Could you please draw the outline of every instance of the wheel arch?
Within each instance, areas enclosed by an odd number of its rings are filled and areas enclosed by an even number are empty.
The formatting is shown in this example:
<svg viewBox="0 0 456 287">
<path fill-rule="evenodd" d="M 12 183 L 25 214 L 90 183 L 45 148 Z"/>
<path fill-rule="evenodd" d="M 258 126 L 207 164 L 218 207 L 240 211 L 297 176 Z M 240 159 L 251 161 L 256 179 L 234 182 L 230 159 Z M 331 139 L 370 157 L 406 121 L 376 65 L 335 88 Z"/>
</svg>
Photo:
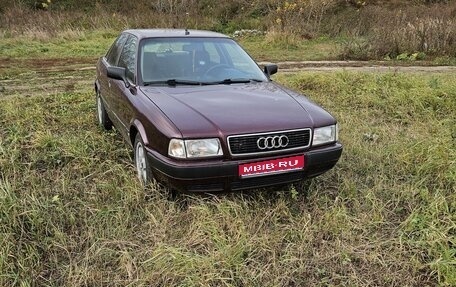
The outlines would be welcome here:
<svg viewBox="0 0 456 287">
<path fill-rule="evenodd" d="M 135 139 L 137 134 L 139 133 L 143 141 L 145 146 L 149 145 L 149 141 L 144 127 L 142 123 L 137 119 L 136 119 L 134 120 L 133 120 L 130 126 L 129 133 L 130 141 L 132 146 L 134 146 Z"/>
<path fill-rule="evenodd" d="M 100 85 L 98 81 L 98 78 L 94 83 L 94 87 L 96 94 L 99 90 L 99 85 Z"/>
</svg>

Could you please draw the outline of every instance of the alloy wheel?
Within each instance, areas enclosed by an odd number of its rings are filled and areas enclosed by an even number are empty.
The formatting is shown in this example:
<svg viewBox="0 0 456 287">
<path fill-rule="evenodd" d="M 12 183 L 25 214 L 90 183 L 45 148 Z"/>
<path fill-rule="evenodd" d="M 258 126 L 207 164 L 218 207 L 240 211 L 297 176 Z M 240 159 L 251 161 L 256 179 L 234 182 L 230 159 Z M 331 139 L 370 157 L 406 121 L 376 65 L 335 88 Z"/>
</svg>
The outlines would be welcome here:
<svg viewBox="0 0 456 287">
<path fill-rule="evenodd" d="M 146 157 L 145 153 L 144 148 L 141 142 L 137 142 L 135 150 L 135 157 L 137 173 L 139 179 L 140 179 L 141 183 L 145 185 L 148 181 L 149 180 L 148 178 Z"/>
</svg>

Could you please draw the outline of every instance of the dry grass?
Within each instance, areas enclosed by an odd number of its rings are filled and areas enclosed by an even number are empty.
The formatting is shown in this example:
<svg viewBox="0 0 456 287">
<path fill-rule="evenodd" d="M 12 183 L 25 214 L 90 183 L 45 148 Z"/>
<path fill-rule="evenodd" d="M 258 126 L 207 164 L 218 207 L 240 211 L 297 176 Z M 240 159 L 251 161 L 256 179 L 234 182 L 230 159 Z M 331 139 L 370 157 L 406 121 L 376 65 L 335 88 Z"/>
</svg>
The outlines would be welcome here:
<svg viewBox="0 0 456 287">
<path fill-rule="evenodd" d="M 48 10 L 35 10 L 27 6 L 15 4 L 4 5 L 0 19 L 0 39 L 14 38 L 19 36 L 44 42 L 61 38 L 78 37 L 93 31 L 120 31 L 128 28 L 183 27 L 214 30 L 230 33 L 243 28 L 252 28 L 266 31 L 265 43 L 288 50 L 300 48 L 308 39 L 317 39 L 330 35 L 334 39 L 345 38 L 342 44 L 343 48 L 338 57 L 342 59 L 372 59 L 395 58 L 416 59 L 408 56 L 420 52 L 420 58 L 432 59 L 443 56 L 452 58 L 456 57 L 456 1 L 424 5 L 420 2 L 405 5 L 403 1 L 366 1 L 367 5 L 362 5 L 357 2 L 332 0 L 324 1 L 279 1 L 275 0 L 246 2 L 242 0 L 232 0 L 217 4 L 211 3 L 200 4 L 198 1 L 138 1 L 128 4 L 118 1 L 103 5 L 94 1 L 86 1 L 76 8 L 73 1 L 65 1 L 60 4 L 52 4 Z"/>
<path fill-rule="evenodd" d="M 456 79 L 454 74 L 422 75 L 344 73 L 303 73 L 296 75 L 277 75 L 278 81 L 306 93 L 336 115 L 341 125 L 341 139 L 345 147 L 343 157 L 335 169 L 313 181 L 308 195 L 296 194 L 295 190 L 272 189 L 216 196 L 182 196 L 170 201 L 161 190 L 142 190 L 135 178 L 130 152 L 116 133 L 104 133 L 96 126 L 94 100 L 90 84 L 94 71 L 77 71 L 67 77 L 60 72 L 47 74 L 2 61 L 0 79 L 5 87 L 0 87 L 0 286 L 364 286 L 456 286 L 455 251 L 456 213 Z M 36 66 L 53 66 L 52 61 L 37 61 L 36 57 L 83 57 L 91 59 L 104 52 L 118 30 L 128 27 L 170 26 L 184 18 L 170 17 L 181 11 L 162 7 L 169 17 L 157 16 L 152 8 L 144 13 L 149 17 L 131 17 L 94 7 L 96 15 L 75 11 L 32 11 L 15 6 L 0 18 L 0 45 L 3 55 L 23 58 L 32 57 Z M 252 54 L 267 60 L 273 48 L 275 57 L 303 57 L 297 52 L 305 46 L 284 31 L 252 43 Z M 214 27 L 210 16 L 192 20 L 193 27 Z M 375 46 L 367 40 L 368 57 L 383 56 Z M 329 45 L 324 41 L 308 47 L 309 53 Z M 429 20 L 409 18 L 417 34 L 420 22 Z M 366 37 L 359 23 L 353 36 Z M 414 37 L 406 36 L 407 43 L 415 43 Z M 441 38 L 433 35 L 432 44 Z M 437 26 L 438 31 L 446 31 L 443 26 Z"/>
<path fill-rule="evenodd" d="M 390 9 L 379 6 L 366 7 L 365 9 L 360 10 L 358 17 L 346 22 L 346 26 L 345 30 L 351 36 L 347 42 L 346 56 L 353 58 L 361 57 L 380 58 L 387 56 L 394 58 L 402 54 L 410 54 L 418 52 L 422 52 L 429 56 L 444 55 L 453 57 L 456 56 L 456 49 L 454 44 L 456 41 L 456 22 L 454 17 L 456 14 L 456 2 L 452 1 L 447 4 L 436 4 L 432 6 L 411 6 L 400 9 Z M 357 49 L 352 40 L 359 37 L 364 40 L 357 40 L 363 42 L 362 49 Z M 343 19 L 338 20 L 343 23 Z"/>
<path fill-rule="evenodd" d="M 27 35 L 33 38 L 35 34 L 41 34 L 40 38 L 45 38 L 41 35 L 46 35 L 47 39 L 59 37 L 62 31 L 66 31 L 117 30 L 117 31 L 132 28 L 165 27 L 177 27 L 181 28 L 185 26 L 197 28 L 206 27 L 210 27 L 211 20 L 205 16 L 182 13 L 177 15 L 174 13 L 165 13 L 144 7 L 140 7 L 121 10 L 119 11 L 130 11 L 123 13 L 98 5 L 87 11 L 79 9 L 51 11 L 33 10 L 20 5 L 8 7 L 1 15 L 0 22 L 0 30 L 4 30 L 7 37 L 14 37 Z"/>
<path fill-rule="evenodd" d="M 270 29 L 278 30 L 279 32 L 283 32 L 295 34 L 305 38 L 312 38 L 320 34 L 320 29 L 325 17 L 331 13 L 333 9 L 337 7 L 339 1 L 335 0 L 313 1 L 300 0 L 296 1 L 273 1 L 272 7 L 276 7 L 275 9 L 270 11 L 269 15 L 271 23 Z"/>
<path fill-rule="evenodd" d="M 185 195 L 169 201 L 159 190 L 142 190 L 136 179 L 129 152 L 117 133 L 104 133 L 96 126 L 94 98 L 89 84 L 72 92 L 42 93 L 25 97 L 10 90 L 0 98 L 0 286 L 345 286 L 451 286 L 455 284 L 456 176 L 455 130 L 456 88 L 454 75 L 418 75 L 343 73 L 304 73 L 296 75 L 278 75 L 278 81 L 307 93 L 337 116 L 341 124 L 341 139 L 345 146 L 343 157 L 335 169 L 313 181 L 308 196 L 287 190 L 276 189 L 206 197 Z M 35 85 L 44 80 L 29 78 L 28 83 Z M 86 78 L 92 78 L 92 73 L 87 71 Z"/>
<path fill-rule="evenodd" d="M 295 49 L 299 47 L 302 42 L 302 38 L 297 35 L 293 33 L 285 32 L 281 32 L 274 30 L 270 30 L 265 36 L 265 43 L 268 45 L 272 45 L 272 46 L 284 48 L 286 50 Z"/>
<path fill-rule="evenodd" d="M 428 54 L 442 54 L 456 56 L 456 49 L 454 44 L 456 40 L 456 21 L 453 19 L 456 12 L 456 2 L 453 5 L 441 6 L 437 9 L 410 11 L 408 15 L 400 11 L 389 16 L 391 20 L 385 25 L 374 28 L 373 34 L 377 37 L 373 42 L 373 50 L 380 55 L 392 54 L 394 56 L 405 52 L 424 52 Z"/>
</svg>

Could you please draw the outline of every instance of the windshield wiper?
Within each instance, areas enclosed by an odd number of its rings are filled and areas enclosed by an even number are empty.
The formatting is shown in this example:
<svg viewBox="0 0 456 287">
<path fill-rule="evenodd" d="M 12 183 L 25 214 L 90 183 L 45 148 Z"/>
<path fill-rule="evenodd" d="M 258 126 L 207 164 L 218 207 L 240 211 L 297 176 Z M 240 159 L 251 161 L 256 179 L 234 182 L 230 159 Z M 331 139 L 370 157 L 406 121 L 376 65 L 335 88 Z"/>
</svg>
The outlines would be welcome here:
<svg viewBox="0 0 456 287">
<path fill-rule="evenodd" d="M 234 79 L 227 78 L 229 79 L 225 79 L 222 81 L 215 82 L 212 84 L 231 84 L 242 83 L 259 82 L 263 82 L 262 80 L 258 79 L 239 78 L 234 78 Z"/>
<path fill-rule="evenodd" d="M 203 82 L 188 80 L 170 79 L 166 80 L 152 81 L 146 82 L 145 81 L 144 86 L 155 85 L 161 85 L 165 84 L 170 86 L 183 85 L 207 85 L 228 84 L 244 83 L 257 82 L 263 82 L 263 80 L 257 79 L 240 78 L 236 78 L 232 79 L 228 78 L 229 79 L 224 79 L 223 81 L 207 82 Z"/>
<path fill-rule="evenodd" d="M 146 82 L 145 81 L 144 86 L 166 84 L 170 86 L 183 85 L 202 85 L 207 84 L 202 82 L 196 81 L 186 80 L 172 79 L 168 79 L 170 80 L 156 81 L 152 81 Z"/>
</svg>

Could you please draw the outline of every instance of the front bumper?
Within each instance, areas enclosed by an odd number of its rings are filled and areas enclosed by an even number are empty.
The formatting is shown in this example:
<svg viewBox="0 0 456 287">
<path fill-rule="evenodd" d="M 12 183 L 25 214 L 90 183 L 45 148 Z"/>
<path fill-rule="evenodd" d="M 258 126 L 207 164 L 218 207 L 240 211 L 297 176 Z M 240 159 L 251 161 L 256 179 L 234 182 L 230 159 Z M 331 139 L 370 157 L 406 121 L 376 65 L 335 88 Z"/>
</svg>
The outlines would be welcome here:
<svg viewBox="0 0 456 287">
<path fill-rule="evenodd" d="M 201 192 L 234 191 L 295 182 L 300 180 L 317 176 L 329 170 L 336 164 L 340 157 L 342 152 L 342 146 L 339 142 L 335 144 L 299 153 L 280 155 L 250 159 L 228 160 L 219 159 L 215 160 L 183 161 L 177 161 L 166 157 L 152 150 L 147 149 L 148 158 L 154 175 L 158 181 L 165 183 L 180 191 Z M 240 178 L 238 174 L 238 166 L 241 164 L 297 155 L 302 155 L 303 153 L 305 157 L 305 162 L 304 169 L 287 173 L 266 175 L 252 178 Z"/>
</svg>

